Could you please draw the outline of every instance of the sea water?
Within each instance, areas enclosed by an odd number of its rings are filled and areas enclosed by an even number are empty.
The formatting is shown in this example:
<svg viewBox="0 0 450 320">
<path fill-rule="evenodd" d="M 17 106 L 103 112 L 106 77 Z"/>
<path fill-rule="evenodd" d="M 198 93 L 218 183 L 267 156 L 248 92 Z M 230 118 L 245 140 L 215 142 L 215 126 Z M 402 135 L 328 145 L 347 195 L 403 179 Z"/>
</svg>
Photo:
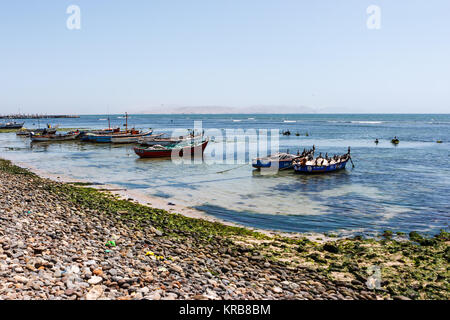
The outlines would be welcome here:
<svg viewBox="0 0 450 320">
<path fill-rule="evenodd" d="M 133 145 L 117 145 L 74 142 L 31 144 L 28 138 L 18 137 L 13 133 L 0 133 L 0 157 L 24 162 L 47 172 L 98 183 L 113 184 L 137 190 L 147 195 L 161 197 L 170 202 L 195 208 L 215 217 L 252 227 L 293 232 L 332 232 L 340 234 L 373 233 L 389 229 L 395 231 L 418 231 L 433 234 L 448 227 L 450 212 L 450 168 L 449 163 L 450 115 L 396 115 L 254 114 L 227 114 L 223 115 L 130 115 L 127 126 L 171 134 L 176 129 L 194 127 L 194 121 L 201 121 L 203 129 L 215 128 L 223 131 L 227 129 L 291 131 L 291 136 L 279 136 L 279 151 L 295 153 L 315 144 L 317 153 L 344 154 L 351 145 L 354 168 L 348 162 L 346 170 L 326 175 L 301 175 L 289 170 L 274 175 L 256 171 L 252 168 L 248 153 L 254 148 L 247 140 L 239 141 L 236 153 L 244 152 L 245 163 L 213 163 L 211 150 L 228 141 L 226 136 L 210 143 L 205 151 L 205 160 L 191 164 L 178 164 L 166 159 L 141 159 L 133 152 Z M 47 122 L 69 128 L 106 128 L 110 117 L 111 126 L 123 126 L 124 115 L 89 115 L 74 119 L 24 120 L 27 128 L 42 126 Z M 389 142 L 395 135 L 401 140 L 397 147 Z M 373 143 L 377 137 L 379 144 Z"/>
</svg>

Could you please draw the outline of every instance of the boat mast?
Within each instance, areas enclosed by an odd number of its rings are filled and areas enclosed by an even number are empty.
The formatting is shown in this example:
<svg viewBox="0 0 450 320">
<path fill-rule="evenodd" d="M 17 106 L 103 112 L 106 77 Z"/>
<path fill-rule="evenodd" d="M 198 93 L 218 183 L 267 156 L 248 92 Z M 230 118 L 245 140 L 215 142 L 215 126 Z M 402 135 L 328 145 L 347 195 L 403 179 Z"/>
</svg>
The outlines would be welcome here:
<svg viewBox="0 0 450 320">
<path fill-rule="evenodd" d="M 112 129 L 111 128 L 110 123 L 110 116 L 109 109 L 109 105 L 107 105 L 107 109 L 108 119 L 108 130 Z"/>
</svg>

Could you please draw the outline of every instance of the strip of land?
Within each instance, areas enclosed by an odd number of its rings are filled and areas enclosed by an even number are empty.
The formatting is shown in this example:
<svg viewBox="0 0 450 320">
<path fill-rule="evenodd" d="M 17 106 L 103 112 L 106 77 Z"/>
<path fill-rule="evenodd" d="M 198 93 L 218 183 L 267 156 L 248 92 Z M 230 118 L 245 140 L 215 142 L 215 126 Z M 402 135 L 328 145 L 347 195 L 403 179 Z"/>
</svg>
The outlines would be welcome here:
<svg viewBox="0 0 450 320">
<path fill-rule="evenodd" d="M 0 161 L 0 299 L 335 299 L 449 299 L 449 234 L 444 231 L 434 237 L 428 238 L 413 232 L 408 235 L 396 234 L 386 231 L 382 239 L 365 239 L 358 237 L 318 243 L 303 237 L 289 237 L 259 233 L 247 229 L 184 216 L 121 199 L 116 195 L 81 185 L 57 182 L 40 177 L 5 160 Z"/>
</svg>

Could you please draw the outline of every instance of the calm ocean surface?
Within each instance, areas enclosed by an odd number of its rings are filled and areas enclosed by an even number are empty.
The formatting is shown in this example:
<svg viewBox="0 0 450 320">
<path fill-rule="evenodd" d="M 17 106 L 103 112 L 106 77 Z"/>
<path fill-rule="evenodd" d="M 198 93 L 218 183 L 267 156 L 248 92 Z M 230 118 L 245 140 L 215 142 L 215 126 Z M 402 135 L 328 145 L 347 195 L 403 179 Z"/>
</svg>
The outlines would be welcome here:
<svg viewBox="0 0 450 320">
<path fill-rule="evenodd" d="M 193 128 L 195 120 L 202 120 L 203 129 L 270 129 L 289 130 L 293 133 L 290 137 L 280 136 L 280 151 L 295 152 L 315 145 L 318 152 L 343 153 L 351 146 L 355 169 L 349 164 L 346 170 L 334 174 L 307 176 L 288 171 L 273 175 L 266 175 L 254 171 L 250 164 L 176 164 L 168 160 L 139 159 L 133 151 L 133 145 L 109 145 L 69 142 L 30 145 L 29 139 L 18 137 L 13 133 L 0 133 L 0 157 L 25 162 L 41 170 L 94 182 L 119 185 L 129 189 L 137 189 L 145 194 L 166 198 L 168 202 L 194 207 L 216 217 L 249 226 L 266 229 L 300 232 L 371 233 L 388 229 L 396 231 L 419 231 L 433 234 L 443 228 L 448 229 L 450 214 L 450 168 L 449 163 L 450 115 L 292 115 L 130 115 L 129 124 L 139 128 L 153 128 L 155 132 L 170 132 L 177 128 Z M 107 128 L 106 115 L 90 115 L 75 119 L 58 119 L 40 120 L 41 127 L 48 122 L 68 128 Z M 217 149 L 227 138 L 210 143 L 205 151 L 205 160 L 212 156 L 211 150 Z M 110 116 L 112 125 L 123 125 L 122 115 Z M 38 127 L 37 120 L 25 120 L 25 128 Z M 239 141 L 236 153 L 245 153 L 245 142 Z M 397 135 L 401 142 L 394 147 L 389 140 Z M 373 142 L 376 137 L 381 141 L 377 146 Z M 297 131 L 301 136 L 294 136 Z M 256 148 L 250 144 L 249 149 Z"/>
</svg>

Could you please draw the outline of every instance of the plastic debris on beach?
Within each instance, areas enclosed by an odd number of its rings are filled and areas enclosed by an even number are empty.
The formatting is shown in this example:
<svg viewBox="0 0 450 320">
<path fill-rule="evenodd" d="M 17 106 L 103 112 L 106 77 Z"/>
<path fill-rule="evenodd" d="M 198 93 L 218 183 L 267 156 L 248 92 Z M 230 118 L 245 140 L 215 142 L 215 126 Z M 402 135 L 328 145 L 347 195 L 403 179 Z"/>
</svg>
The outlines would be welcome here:
<svg viewBox="0 0 450 320">
<path fill-rule="evenodd" d="M 109 242 L 108 240 L 106 244 L 105 245 L 105 246 L 110 247 L 116 247 L 116 245 L 115 241 L 111 240 Z"/>
</svg>

